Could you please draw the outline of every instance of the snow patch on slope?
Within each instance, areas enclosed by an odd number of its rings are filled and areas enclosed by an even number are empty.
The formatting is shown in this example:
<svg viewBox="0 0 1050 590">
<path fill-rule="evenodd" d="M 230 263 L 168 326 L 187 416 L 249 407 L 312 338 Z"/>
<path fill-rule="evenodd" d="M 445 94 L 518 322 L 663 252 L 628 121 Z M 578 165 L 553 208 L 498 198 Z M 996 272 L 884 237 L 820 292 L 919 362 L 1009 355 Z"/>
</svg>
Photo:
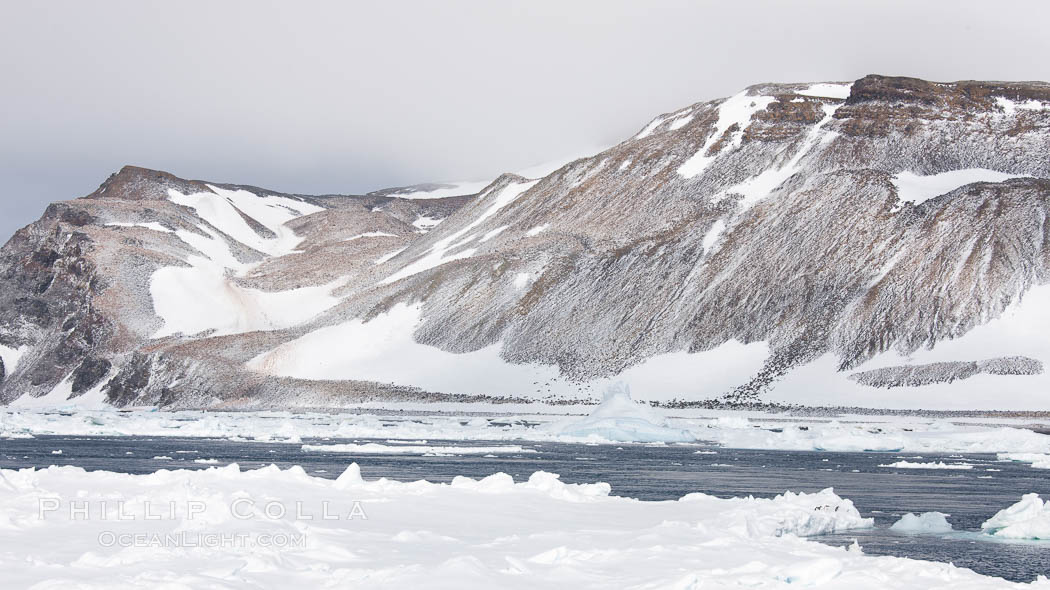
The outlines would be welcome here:
<svg viewBox="0 0 1050 590">
<path fill-rule="evenodd" d="M 727 130 L 735 124 L 738 128 L 731 138 L 728 146 L 723 147 L 722 151 L 739 147 L 742 139 L 744 130 L 749 126 L 752 116 L 765 108 L 777 99 L 770 96 L 749 96 L 746 91 L 726 99 L 719 107 L 719 117 L 714 130 L 711 135 L 702 147 L 679 167 L 677 171 L 683 178 L 691 178 L 703 172 L 708 166 L 719 154 L 707 155 L 712 146 L 720 139 Z"/>
<path fill-rule="evenodd" d="M 157 222 L 140 222 L 136 223 L 130 222 L 110 222 L 105 224 L 106 226 L 113 227 L 140 227 L 163 233 L 173 233 L 173 231 Z"/>
<path fill-rule="evenodd" d="M 536 184 L 538 180 L 521 183 L 510 183 L 494 195 L 489 192 L 478 197 L 481 202 L 489 202 L 488 208 L 465 227 L 436 242 L 425 254 L 413 262 L 382 280 L 379 284 L 389 284 L 448 262 L 468 257 L 472 255 L 474 251 L 469 249 L 449 256 L 449 251 L 470 241 L 473 237 L 469 232 L 497 213 L 501 209 L 512 202 L 523 193 Z"/>
<path fill-rule="evenodd" d="M 108 383 L 117 373 L 117 368 L 113 367 L 94 387 L 78 396 L 73 397 L 73 377 L 72 373 L 60 382 L 47 394 L 37 397 L 26 395 L 21 396 L 10 403 L 9 408 L 16 409 L 51 410 L 64 408 L 82 410 L 113 408 L 106 401 L 106 397 L 103 390 Z"/>
<path fill-rule="evenodd" d="M 665 121 L 665 118 L 661 116 L 656 118 L 652 121 L 637 134 L 633 139 L 641 139 L 646 137 L 652 134 L 655 129 Z"/>
<path fill-rule="evenodd" d="M 24 355 L 31 347 L 24 345 L 18 348 L 13 348 L 0 344 L 0 359 L 2 359 L 6 375 L 11 375 L 17 367 L 19 362 Z"/>
<path fill-rule="evenodd" d="M 432 229 L 441 223 L 445 218 L 441 218 L 429 217 L 421 214 L 412 224 L 416 228 L 426 231 Z"/>
<path fill-rule="evenodd" d="M 462 181 L 439 183 L 439 187 L 428 190 L 411 190 L 405 189 L 409 192 L 389 192 L 386 196 L 408 199 L 433 199 L 476 194 L 491 184 L 491 180 L 487 181 Z"/>
<path fill-rule="evenodd" d="M 1010 116 L 1016 115 L 1018 111 L 1040 111 L 1050 109 L 1050 104 L 1044 103 L 1036 100 L 1016 101 L 1002 97 L 996 97 L 996 104 L 1003 110 L 1005 115 Z"/>
<path fill-rule="evenodd" d="M 950 171 L 937 174 L 922 176 L 909 171 L 902 171 L 891 179 L 900 202 L 911 202 L 917 205 L 931 199 L 948 193 L 966 185 L 978 182 L 989 182 L 996 183 L 1024 176 L 1004 173 L 989 169 L 974 168 Z"/>
<path fill-rule="evenodd" d="M 852 86 L 852 83 L 818 83 L 810 86 L 804 90 L 796 92 L 798 94 L 804 96 L 832 98 L 844 100 L 849 97 Z"/>
<path fill-rule="evenodd" d="M 222 268 L 202 264 L 189 268 L 168 267 L 157 271 L 152 278 L 150 286 L 155 311 L 165 322 L 152 338 L 160 338 L 176 334 L 192 335 L 208 332 L 213 336 L 282 329 L 301 324 L 338 303 L 340 299 L 332 295 L 332 291 L 346 283 L 343 278 L 327 284 L 273 292 L 243 287 L 229 280 Z"/>
<path fill-rule="evenodd" d="M 821 122 L 811 127 L 790 160 L 779 167 L 769 167 L 759 174 L 739 184 L 732 187 L 713 197 L 713 201 L 719 201 L 729 195 L 736 194 L 742 195 L 739 205 L 740 211 L 745 211 L 767 196 L 784 182 L 802 169 L 801 162 L 816 146 L 826 144 L 835 138 L 836 134 L 825 130 L 826 125 L 833 120 L 833 115 L 840 105 L 823 104 L 824 117 Z"/>
<path fill-rule="evenodd" d="M 292 253 L 301 240 L 285 223 L 300 216 L 323 210 L 319 207 L 292 199 L 277 196 L 259 197 L 245 190 L 232 191 L 211 186 L 214 193 L 183 194 L 169 188 L 169 198 L 175 203 L 192 208 L 207 224 L 197 227 L 206 235 L 184 230 L 175 231 L 175 235 L 201 254 L 188 256 L 185 261 L 189 266 L 159 268 L 151 277 L 149 286 L 155 312 L 164 323 L 151 337 L 158 338 L 179 334 L 190 335 L 205 333 L 223 335 L 291 327 L 311 318 L 339 302 L 330 293 L 345 282 L 340 280 L 324 285 L 274 292 L 242 287 L 232 280 L 232 276 L 245 275 L 253 266 L 240 262 L 233 253 L 224 234 L 244 245 L 272 256 Z M 274 237 L 262 236 L 246 222 L 242 213 L 266 228 Z"/>
<path fill-rule="evenodd" d="M 246 190 L 229 190 L 210 185 L 211 193 L 183 194 L 173 189 L 168 190 L 169 198 L 172 202 L 192 208 L 196 214 L 217 229 L 237 241 L 260 252 L 276 257 L 291 252 L 302 240 L 284 224 L 300 216 L 323 211 L 322 207 L 285 197 L 271 196 L 258 196 Z M 275 234 L 274 238 L 260 236 L 239 213 L 243 213 Z"/>
<path fill-rule="evenodd" d="M 533 237 L 539 234 L 548 229 L 550 225 L 549 222 L 541 225 L 533 227 L 524 234 L 528 237 Z"/>
<path fill-rule="evenodd" d="M 373 237 L 397 237 L 397 235 L 391 233 L 379 231 L 375 231 L 355 235 L 344 239 L 344 242 L 357 240 L 358 239 Z"/>
<path fill-rule="evenodd" d="M 422 320 L 422 305 L 400 303 L 366 322 L 358 319 L 318 329 L 249 360 L 248 368 L 271 375 L 319 380 L 356 379 L 419 387 L 429 391 L 454 393 L 527 396 L 536 394 L 535 382 L 551 382 L 554 394 L 569 394 L 580 387 L 563 381 L 555 365 L 509 363 L 500 357 L 500 343 L 468 353 L 452 353 L 416 342 L 413 333 Z M 713 349 L 696 353 L 678 352 L 655 356 L 608 379 L 598 379 L 585 385 L 602 389 L 616 379 L 630 380 L 650 400 L 690 397 L 701 399 L 716 396 L 733 384 L 741 372 L 752 373 L 759 371 L 770 351 L 765 342 L 746 344 L 730 341 Z"/>
</svg>

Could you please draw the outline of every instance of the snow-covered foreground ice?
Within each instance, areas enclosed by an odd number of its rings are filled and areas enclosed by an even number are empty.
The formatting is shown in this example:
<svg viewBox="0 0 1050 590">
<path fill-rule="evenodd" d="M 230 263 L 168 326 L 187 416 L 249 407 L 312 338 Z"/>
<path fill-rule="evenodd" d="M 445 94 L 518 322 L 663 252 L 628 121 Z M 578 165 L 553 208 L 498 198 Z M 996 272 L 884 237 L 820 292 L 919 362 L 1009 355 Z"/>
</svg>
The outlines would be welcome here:
<svg viewBox="0 0 1050 590">
<path fill-rule="evenodd" d="M 282 471 L 274 467 L 245 472 L 233 465 L 197 471 L 162 471 L 142 476 L 64 467 L 0 471 L 0 560 L 5 588 L 229 588 L 342 587 L 365 588 L 625 588 L 632 587 L 693 588 L 819 586 L 829 588 L 1017 588 L 1023 586 L 940 563 L 864 555 L 859 547 L 841 549 L 807 541 L 799 537 L 871 527 L 873 521 L 861 517 L 851 502 L 827 490 L 812 494 L 785 494 L 772 499 L 724 499 L 693 493 L 675 501 L 647 502 L 612 496 L 608 484 L 563 484 L 556 475 L 538 472 L 520 483 L 501 473 L 479 480 L 458 477 L 450 484 L 363 480 L 355 464 L 335 481 L 310 477 L 300 467 Z M 1050 582 L 1039 580 L 1030 587 L 1050 587 Z"/>
</svg>

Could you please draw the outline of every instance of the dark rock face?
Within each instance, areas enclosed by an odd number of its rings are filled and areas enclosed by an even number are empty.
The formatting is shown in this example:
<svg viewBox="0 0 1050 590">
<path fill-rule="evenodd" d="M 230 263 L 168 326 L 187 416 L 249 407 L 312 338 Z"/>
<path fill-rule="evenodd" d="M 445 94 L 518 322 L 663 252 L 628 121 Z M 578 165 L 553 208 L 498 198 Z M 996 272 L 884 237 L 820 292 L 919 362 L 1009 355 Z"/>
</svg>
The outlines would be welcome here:
<svg viewBox="0 0 1050 590">
<path fill-rule="evenodd" d="M 399 304 L 421 305 L 422 316 L 412 335 L 418 342 L 459 354 L 499 344 L 503 361 L 555 366 L 569 383 L 608 377 L 667 353 L 711 351 L 732 342 L 769 346 L 765 363 L 714 394 L 738 403 L 759 399 L 798 369 L 829 355 L 849 386 L 908 387 L 957 382 L 975 374 L 1039 376 L 1045 359 L 1010 350 L 987 353 L 995 360 L 912 364 L 865 371 L 864 364 L 881 354 L 909 355 L 967 335 L 1015 306 L 1035 287 L 1050 283 L 1050 85 L 1042 83 L 937 82 L 872 75 L 848 85 L 759 84 L 730 99 L 700 103 L 660 117 L 639 134 L 601 153 L 569 163 L 496 207 L 496 195 L 527 180 L 506 174 L 477 195 L 414 201 L 397 196 L 446 185 L 391 188 L 361 196 L 287 196 L 251 187 L 184 180 L 162 172 L 127 166 L 85 198 L 53 204 L 38 222 L 16 233 L 0 253 L 0 342 L 30 347 L 0 383 L 0 402 L 49 392 L 67 377 L 78 394 L 101 385 L 113 405 L 234 406 L 302 399 L 440 398 L 405 385 L 311 380 L 307 376 L 248 371 L 245 363 L 319 329 L 384 313 Z M 220 269 L 202 279 L 199 292 L 218 299 L 235 326 L 157 336 L 165 322 L 151 286 L 160 269 L 192 269 L 206 258 Z M 300 321 L 270 325 L 264 300 L 275 294 L 328 285 L 337 303 Z M 976 170 L 985 176 L 920 197 L 906 197 L 898 178 L 904 171 L 925 179 L 960 170 Z M 241 231 L 196 210 L 185 196 L 205 194 L 230 205 Z M 309 205 L 309 211 L 275 227 L 266 218 L 290 205 Z M 250 191 L 259 202 L 239 200 L 236 191 Z M 283 240 L 296 243 L 293 249 L 267 248 Z"/>
<path fill-rule="evenodd" d="M 108 374 L 112 364 L 107 359 L 93 358 L 89 357 L 83 361 L 73 374 L 72 391 L 74 396 L 84 393 L 96 385 Z"/>
<path fill-rule="evenodd" d="M 30 391 L 46 392 L 64 377 L 98 346 L 105 346 L 111 323 L 93 304 L 94 297 L 103 286 L 89 257 L 93 243 L 86 234 L 76 230 L 89 222 L 91 216 L 71 206 L 52 205 L 39 223 L 19 231 L 0 252 L 0 266 L 4 280 L 0 292 L 0 321 L 6 326 L 17 326 L 18 340 L 36 342 L 33 365 L 18 368 L 10 377 L 17 375 Z"/>
<path fill-rule="evenodd" d="M 937 383 L 949 383 L 981 374 L 1008 375 L 1035 375 L 1043 373 L 1043 363 L 1039 360 L 1023 357 L 1005 357 L 971 362 L 944 362 L 919 365 L 889 367 L 854 373 L 849 376 L 851 380 L 873 387 L 885 388 L 922 386 Z"/>
<path fill-rule="evenodd" d="M 105 387 L 105 394 L 110 403 L 117 406 L 125 406 L 137 401 L 146 390 L 150 382 L 151 366 L 149 357 L 144 355 L 134 355 L 124 367 Z"/>
</svg>

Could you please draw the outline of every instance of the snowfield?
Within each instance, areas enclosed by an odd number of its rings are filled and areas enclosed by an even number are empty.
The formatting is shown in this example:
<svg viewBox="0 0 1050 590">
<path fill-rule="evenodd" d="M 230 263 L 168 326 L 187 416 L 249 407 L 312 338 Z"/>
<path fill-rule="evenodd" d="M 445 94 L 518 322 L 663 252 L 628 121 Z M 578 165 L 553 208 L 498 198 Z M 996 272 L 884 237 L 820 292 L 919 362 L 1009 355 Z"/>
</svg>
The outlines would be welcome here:
<svg viewBox="0 0 1050 590">
<path fill-rule="evenodd" d="M 299 468 L 242 471 L 235 465 L 198 471 L 163 470 L 147 475 L 130 475 L 68 467 L 0 471 L 0 565 L 8 588 L 347 588 L 696 588 L 817 586 L 831 588 L 1050 588 L 1045 578 L 1027 586 L 984 576 L 951 565 L 890 557 L 866 557 L 860 547 L 838 548 L 807 541 L 802 536 L 869 528 L 873 521 L 861 517 L 851 502 L 827 490 L 813 494 L 784 494 L 773 499 L 724 499 L 692 493 L 676 501 L 647 502 L 611 496 L 608 484 L 563 484 L 555 474 L 536 472 L 524 482 L 499 473 L 480 480 L 457 478 L 450 484 L 363 480 L 355 463 L 336 480 L 315 479 Z"/>
</svg>

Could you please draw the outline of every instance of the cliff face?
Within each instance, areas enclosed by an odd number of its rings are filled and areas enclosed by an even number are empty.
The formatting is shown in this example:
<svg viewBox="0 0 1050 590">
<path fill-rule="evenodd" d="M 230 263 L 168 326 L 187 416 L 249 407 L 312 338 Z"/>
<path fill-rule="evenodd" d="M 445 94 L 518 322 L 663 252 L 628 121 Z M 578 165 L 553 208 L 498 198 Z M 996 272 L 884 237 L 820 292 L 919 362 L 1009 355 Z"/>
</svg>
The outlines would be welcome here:
<svg viewBox="0 0 1050 590">
<path fill-rule="evenodd" d="M 586 396 L 606 378 L 631 377 L 641 396 L 661 400 L 715 398 L 877 405 L 888 391 L 935 406 L 988 405 L 980 391 L 1006 388 L 1014 397 L 1006 405 L 1050 407 L 1044 366 L 1050 350 L 1037 336 L 1047 305 L 1050 168 L 1050 86 L 1041 83 L 935 82 L 871 75 L 852 83 L 768 84 L 660 116 L 629 140 L 535 180 L 505 174 L 476 195 L 438 199 L 404 199 L 430 188 L 393 189 L 355 197 L 305 197 L 178 179 L 164 173 L 126 168 L 86 198 L 52 205 L 40 221 L 22 230 L 0 251 L 0 343 L 7 376 L 0 385 L 0 400 L 67 389 L 104 396 L 117 404 L 340 403 L 379 396 L 436 399 L 422 392 L 540 398 Z"/>
</svg>

